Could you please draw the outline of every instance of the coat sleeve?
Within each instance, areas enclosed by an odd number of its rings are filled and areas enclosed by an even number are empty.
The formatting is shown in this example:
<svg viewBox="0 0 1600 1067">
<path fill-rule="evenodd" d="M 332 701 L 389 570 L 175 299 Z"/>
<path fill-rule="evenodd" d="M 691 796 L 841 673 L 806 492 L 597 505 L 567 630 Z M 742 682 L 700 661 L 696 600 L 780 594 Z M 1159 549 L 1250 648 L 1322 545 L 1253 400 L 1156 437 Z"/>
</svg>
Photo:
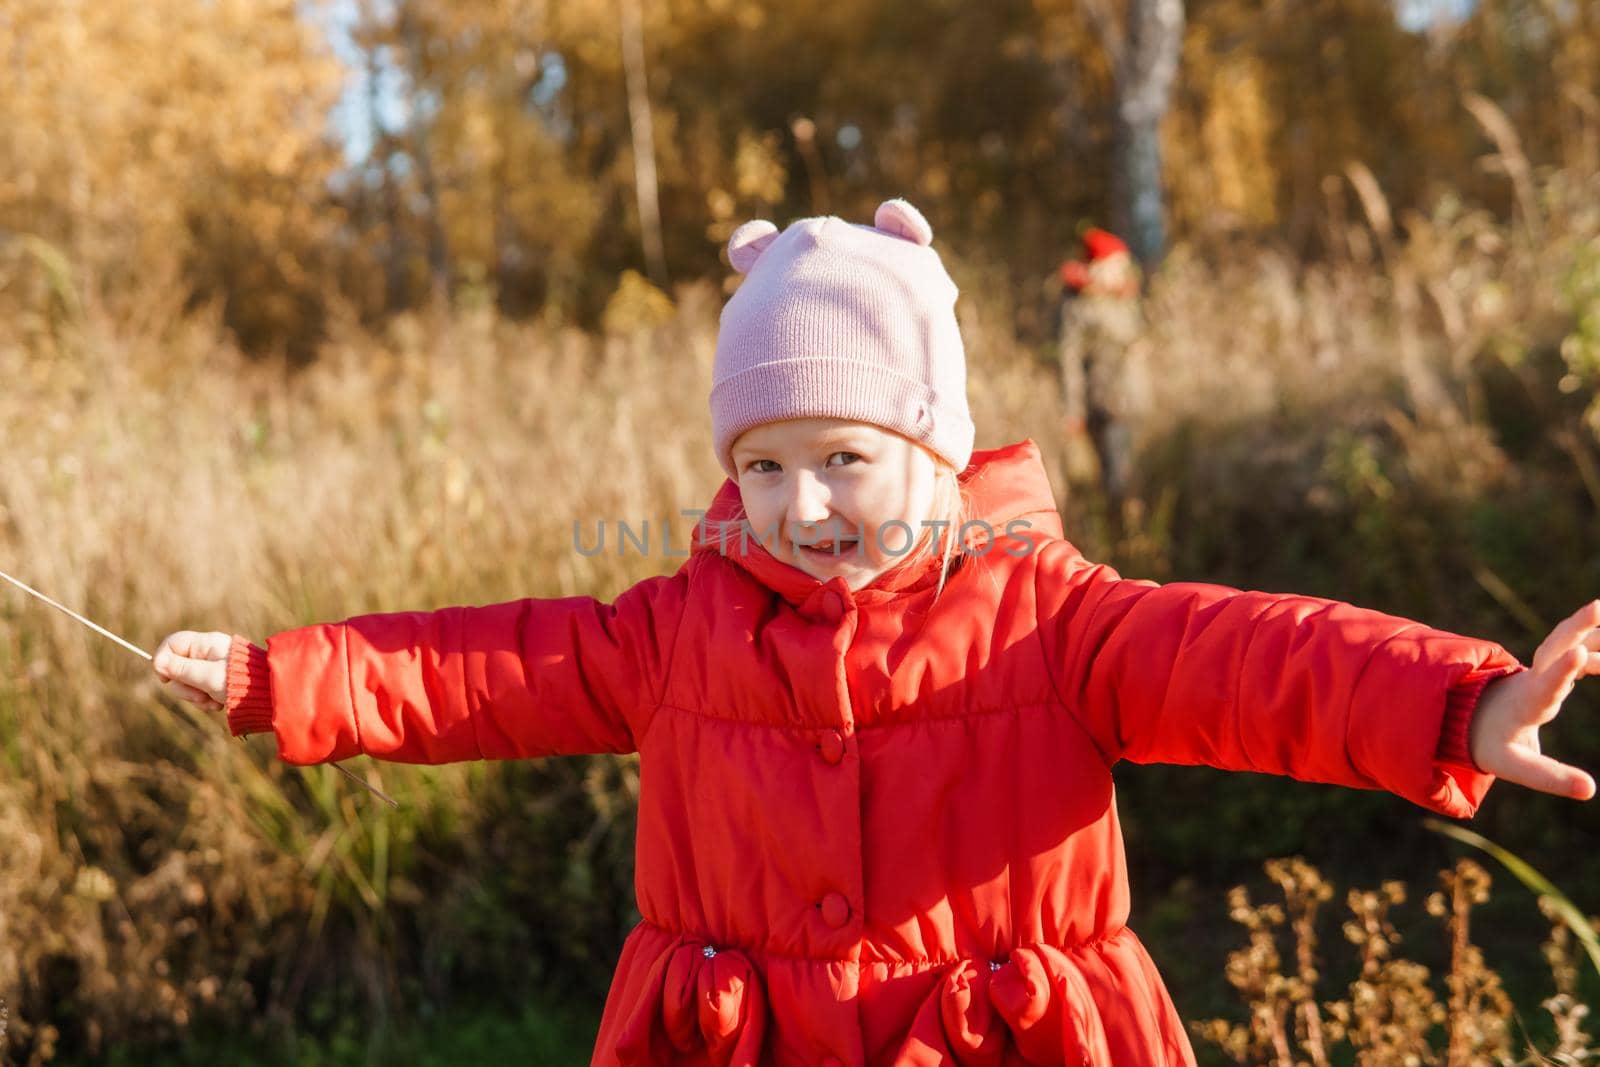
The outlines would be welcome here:
<svg viewBox="0 0 1600 1067">
<path fill-rule="evenodd" d="M 1077 717 L 1109 762 L 1199 764 L 1391 792 L 1449 816 L 1471 817 L 1494 779 L 1470 764 L 1465 729 L 1486 681 L 1524 668 L 1498 644 L 1441 631 L 1404 619 L 1316 597 L 1243 591 L 1204 583 L 1157 584 L 1120 578 L 1110 567 L 1089 563 L 1066 541 L 1048 541 L 1038 549 L 1036 600 L 1047 668 L 1063 706 Z"/>
<path fill-rule="evenodd" d="M 396 762 L 429 763 L 634 750 L 663 687 L 672 644 L 682 613 L 687 579 L 680 573 L 639 582 L 609 605 L 588 597 L 528 599 L 481 607 L 455 607 L 429 612 L 375 614 L 283 632 L 268 639 L 265 657 L 271 693 L 270 723 L 283 761 L 312 764 L 363 754 Z"/>
</svg>

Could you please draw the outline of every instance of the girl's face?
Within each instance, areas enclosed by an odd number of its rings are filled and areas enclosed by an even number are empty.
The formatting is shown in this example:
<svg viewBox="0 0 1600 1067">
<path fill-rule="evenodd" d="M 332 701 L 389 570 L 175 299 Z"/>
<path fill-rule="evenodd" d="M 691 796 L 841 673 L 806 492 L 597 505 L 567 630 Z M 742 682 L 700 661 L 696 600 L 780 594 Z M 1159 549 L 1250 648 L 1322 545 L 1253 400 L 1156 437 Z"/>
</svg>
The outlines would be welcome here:
<svg viewBox="0 0 1600 1067">
<path fill-rule="evenodd" d="M 937 466 L 933 456 L 907 438 L 872 425 L 831 418 L 808 418 L 766 423 L 744 432 L 731 448 L 751 540 L 758 540 L 776 556 L 822 581 L 841 576 L 851 590 L 859 590 L 906 557 L 914 543 L 922 538 L 934 498 Z"/>
</svg>

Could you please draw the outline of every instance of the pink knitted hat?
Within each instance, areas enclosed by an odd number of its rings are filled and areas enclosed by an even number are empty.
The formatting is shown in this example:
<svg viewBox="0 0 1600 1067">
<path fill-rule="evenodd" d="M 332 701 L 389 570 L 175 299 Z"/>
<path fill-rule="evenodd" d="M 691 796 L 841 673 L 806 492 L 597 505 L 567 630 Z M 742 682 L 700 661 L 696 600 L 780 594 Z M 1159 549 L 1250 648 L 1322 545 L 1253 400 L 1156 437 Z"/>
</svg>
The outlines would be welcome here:
<svg viewBox="0 0 1600 1067">
<path fill-rule="evenodd" d="M 764 422 L 809 417 L 850 419 L 883 427 L 924 445 L 959 471 L 968 466 L 975 436 L 967 401 L 964 350 L 954 311 L 958 291 L 931 245 L 932 229 L 919 211 L 902 199 L 881 203 L 870 228 L 829 216 L 800 219 L 781 232 L 768 220 L 746 222 L 733 233 L 728 248 L 733 267 L 748 276 L 722 310 L 710 399 L 715 449 L 725 472 L 737 478 L 730 453 L 734 441 L 745 431 Z"/>
</svg>

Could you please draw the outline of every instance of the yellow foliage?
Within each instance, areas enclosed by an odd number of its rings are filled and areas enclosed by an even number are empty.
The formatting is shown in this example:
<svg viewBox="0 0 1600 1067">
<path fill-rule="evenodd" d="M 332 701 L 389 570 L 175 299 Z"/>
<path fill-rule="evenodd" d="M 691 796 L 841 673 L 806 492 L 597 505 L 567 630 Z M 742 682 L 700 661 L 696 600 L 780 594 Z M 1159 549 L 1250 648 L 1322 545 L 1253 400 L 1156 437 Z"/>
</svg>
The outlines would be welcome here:
<svg viewBox="0 0 1600 1067">
<path fill-rule="evenodd" d="M 213 286 L 245 292 L 308 291 L 321 284 L 310 276 L 309 250 L 323 244 L 336 216 L 306 191 L 319 189 L 333 170 L 337 154 L 325 138 L 325 116 L 339 85 L 339 69 L 291 0 L 226 0 L 198 5 L 186 0 L 146 0 L 134 5 L 78 0 L 9 0 L 0 28 L 0 114 L 5 114 L 8 136 L 0 141 L 0 229 L 31 234 L 61 246 L 73 263 L 95 276 L 113 298 L 130 278 L 184 264 Z"/>
<path fill-rule="evenodd" d="M 788 173 L 781 160 L 779 141 L 775 133 L 769 132 L 758 137 L 747 131 L 740 131 L 734 161 L 735 186 L 739 197 L 757 201 L 764 205 L 777 204 L 783 197 Z"/>
<path fill-rule="evenodd" d="M 1248 52 L 1230 51 L 1215 43 L 1210 28 L 1199 25 L 1185 42 L 1186 85 L 1165 125 L 1164 135 L 1168 148 L 1166 167 L 1173 219 L 1185 228 L 1199 231 L 1270 226 L 1277 221 L 1277 190 L 1280 174 L 1275 152 L 1275 112 L 1269 101 L 1268 73 L 1262 60 Z"/>
<path fill-rule="evenodd" d="M 628 270 L 621 276 L 618 287 L 609 300 L 602 315 L 602 327 L 607 333 L 616 334 L 635 333 L 651 329 L 671 320 L 676 313 L 672 299 L 636 271 Z"/>
</svg>

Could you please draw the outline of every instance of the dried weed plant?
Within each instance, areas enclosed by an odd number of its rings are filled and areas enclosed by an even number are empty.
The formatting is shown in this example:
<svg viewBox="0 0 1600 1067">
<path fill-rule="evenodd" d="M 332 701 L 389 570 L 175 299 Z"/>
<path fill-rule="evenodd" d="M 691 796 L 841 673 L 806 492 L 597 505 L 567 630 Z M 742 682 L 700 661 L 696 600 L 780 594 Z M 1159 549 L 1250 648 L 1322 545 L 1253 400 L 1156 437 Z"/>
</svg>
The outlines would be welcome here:
<svg viewBox="0 0 1600 1067">
<path fill-rule="evenodd" d="M 1554 926 L 1543 948 L 1557 992 L 1542 1005 L 1553 1021 L 1557 1041 L 1547 1052 L 1536 1048 L 1531 1038 L 1513 1039 L 1514 1008 L 1500 980 L 1470 936 L 1472 910 L 1489 899 L 1490 876 L 1478 863 L 1465 858 L 1440 874 L 1441 889 L 1426 898 L 1426 914 L 1443 920 L 1449 960 L 1441 998 L 1437 980 L 1425 966 L 1396 954 L 1401 938 L 1389 915 L 1408 900 L 1406 885 L 1390 880 L 1376 890 L 1351 890 L 1345 897 L 1350 916 L 1342 924 L 1343 935 L 1356 949 L 1360 970 L 1339 999 L 1319 1001 L 1317 911 L 1335 892 L 1315 867 L 1298 857 L 1268 861 L 1265 872 L 1283 892 L 1285 902 L 1254 903 L 1242 885 L 1229 894 L 1230 917 L 1247 930 L 1247 946 L 1230 953 L 1226 975 L 1249 1009 L 1245 1022 L 1212 1018 L 1191 1024 L 1194 1034 L 1239 1064 L 1278 1067 L 1321 1067 L 1353 1058 L 1358 1067 L 1405 1065 L 1455 1067 L 1519 1067 L 1543 1064 L 1580 1064 L 1600 1058 L 1600 1048 L 1582 1028 L 1589 1009 L 1577 1000 L 1578 972 L 1570 930 L 1542 897 L 1540 907 Z M 1293 949 L 1294 968 L 1286 972 L 1280 947 L 1286 936 Z"/>
</svg>

